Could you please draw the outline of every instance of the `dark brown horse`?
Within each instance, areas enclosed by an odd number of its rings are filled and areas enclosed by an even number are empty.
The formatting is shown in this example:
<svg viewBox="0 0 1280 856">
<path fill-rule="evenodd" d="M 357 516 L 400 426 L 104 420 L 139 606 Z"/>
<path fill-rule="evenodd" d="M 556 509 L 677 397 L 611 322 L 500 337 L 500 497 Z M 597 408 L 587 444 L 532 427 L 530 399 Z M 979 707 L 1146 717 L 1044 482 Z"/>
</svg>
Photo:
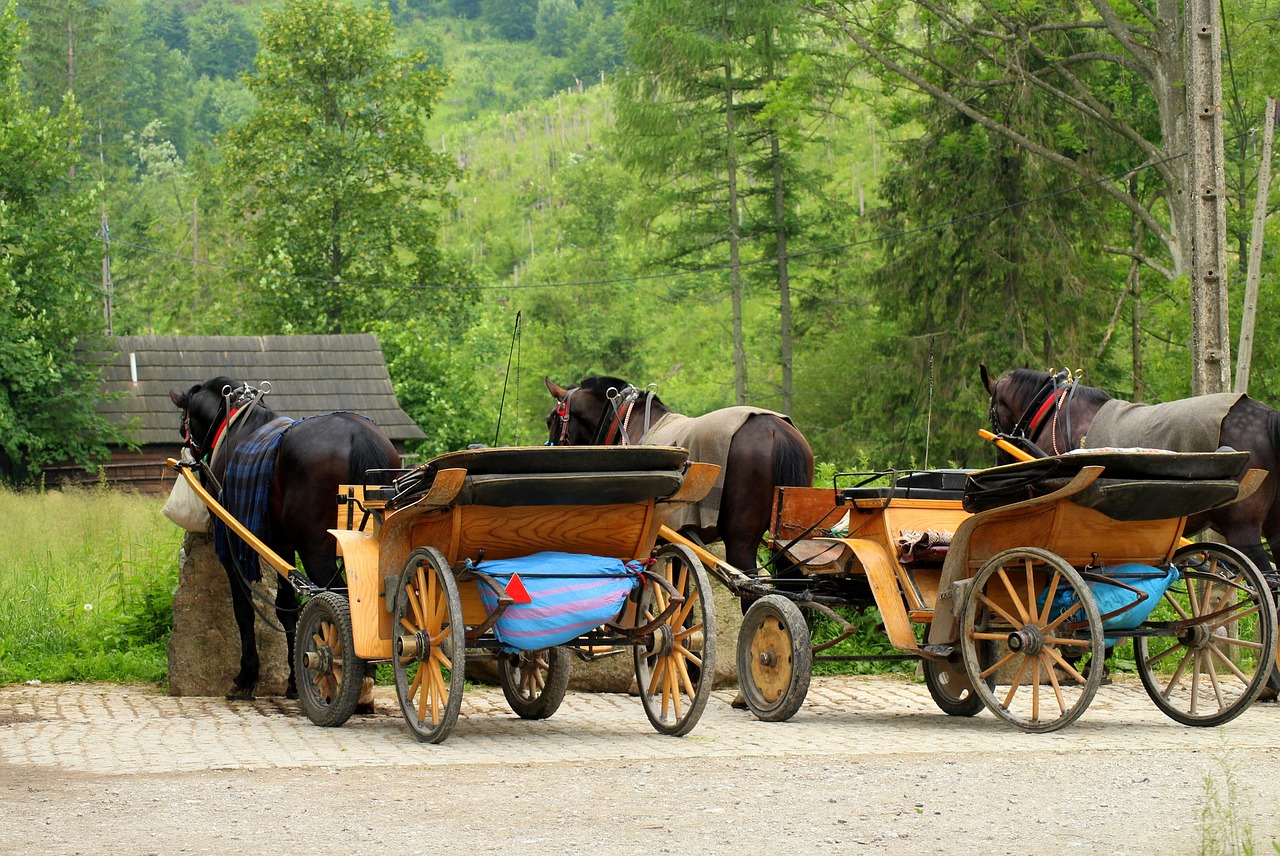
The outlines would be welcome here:
<svg viewBox="0 0 1280 856">
<path fill-rule="evenodd" d="M 1245 396 L 1236 399 L 1207 396 L 1152 407 L 1164 408 L 1170 419 L 1197 418 L 1194 411 L 1202 400 L 1205 414 L 1216 406 L 1223 412 L 1218 430 L 1200 430 L 1203 439 L 1197 448 L 1183 447 L 1172 451 L 1213 451 L 1222 446 L 1251 452 L 1247 467 L 1264 469 L 1268 474 L 1261 487 L 1246 500 L 1188 518 L 1186 530 L 1189 535 L 1209 527 L 1220 533 L 1228 544 L 1242 550 L 1275 585 L 1270 559 L 1280 557 L 1280 412 Z M 1091 448 L 1099 445 L 1087 439 L 1101 408 L 1114 399 L 1100 389 L 1081 385 L 1065 372 L 1052 373 L 1018 368 L 993 381 L 983 365 L 980 375 L 990 396 L 990 419 L 995 432 L 1028 440 L 1049 454 L 1059 454 L 1087 443 Z M 1117 436 L 1107 438 L 1108 446 L 1151 447 L 1157 442 L 1150 433 L 1126 434 L 1123 427 L 1117 427 Z M 1271 554 L 1262 546 L 1265 537 Z M 1216 421 L 1218 414 L 1207 417 Z"/>
<path fill-rule="evenodd" d="M 722 465 L 723 490 L 713 490 L 705 502 L 719 503 L 702 509 L 701 521 L 676 526 L 706 542 L 723 540 L 728 564 L 751 573 L 757 566 L 756 551 L 765 530 L 769 528 L 775 486 L 811 486 L 814 472 L 813 454 L 803 435 L 785 418 L 773 413 L 730 408 L 692 420 L 709 427 L 712 443 L 728 450 L 725 459 L 709 461 Z M 547 418 L 551 445 L 632 445 L 661 442 L 652 432 L 669 415 L 680 421 L 686 419 L 663 404 L 652 392 L 638 389 L 617 377 L 587 377 L 578 387 L 564 388 L 545 378 L 546 387 L 557 403 Z M 714 420 L 720 414 L 730 417 L 724 424 Z"/>
<path fill-rule="evenodd" d="M 272 550 L 290 562 L 296 554 L 305 576 L 315 585 L 325 589 L 346 586 L 338 569 L 335 539 L 327 530 L 336 526 L 338 485 L 365 483 L 367 471 L 400 467 L 400 458 L 391 442 L 370 419 L 351 413 L 332 413 L 296 421 L 284 421 L 260 402 L 260 392 L 228 377 L 216 377 L 182 392 L 170 391 L 171 400 L 182 412 L 180 432 L 195 459 L 211 465 L 208 472 L 218 484 L 206 484 L 229 510 L 241 504 L 249 490 L 262 493 L 263 526 L 250 526 Z M 240 669 L 226 695 L 230 699 L 252 699 L 261 666 L 254 634 L 254 611 L 248 581 L 259 577 L 256 555 L 246 561 L 238 538 L 214 531 L 219 538 L 233 542 L 228 550 L 218 549 L 230 582 L 234 614 L 241 642 Z M 289 654 L 288 697 L 297 697 L 293 655 L 299 602 L 292 586 L 279 581 L 275 603 L 276 614 L 285 631 Z M 261 439 L 274 423 L 284 430 L 265 452 L 271 459 L 261 468 L 262 482 L 228 477 L 228 467 L 244 466 L 248 447 Z"/>
</svg>

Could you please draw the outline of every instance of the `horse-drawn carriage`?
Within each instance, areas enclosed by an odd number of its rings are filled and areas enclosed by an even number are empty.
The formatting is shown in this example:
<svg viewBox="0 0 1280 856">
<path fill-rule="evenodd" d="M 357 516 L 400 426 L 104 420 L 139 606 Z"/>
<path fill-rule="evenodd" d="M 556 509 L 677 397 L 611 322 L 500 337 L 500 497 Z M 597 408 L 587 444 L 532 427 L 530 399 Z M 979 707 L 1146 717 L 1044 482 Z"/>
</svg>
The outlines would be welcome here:
<svg viewBox="0 0 1280 856">
<path fill-rule="evenodd" d="M 831 607 L 875 605 L 894 647 L 920 660 L 931 696 L 946 714 L 972 716 L 984 707 L 1018 728 L 1039 733 L 1064 727 L 1084 713 L 1103 679 L 1104 652 L 1122 638 L 1132 638 L 1138 675 L 1154 703 L 1171 718 L 1188 725 L 1218 725 L 1238 716 L 1261 692 L 1275 662 L 1275 607 L 1262 574 L 1241 552 L 1225 545 L 1183 543 L 1186 516 L 1247 497 L 1264 477 L 1260 470 L 1238 478 L 1247 453 L 1098 452 L 1047 458 L 985 470 L 852 474 L 834 489 L 778 488 L 771 544 L 787 560 L 769 578 L 752 578 L 704 553 L 712 572 L 737 592 L 757 598 L 744 615 L 738 650 L 738 672 L 744 700 L 759 719 L 784 720 L 797 711 L 807 690 L 813 654 L 856 632 Z M 845 633 L 813 649 L 802 609 L 823 613 L 845 625 Z"/>
<path fill-rule="evenodd" d="M 346 589 L 320 589 L 245 528 L 201 488 L 190 467 L 176 464 L 209 507 L 300 593 L 310 595 L 300 615 L 294 661 L 301 707 L 317 725 L 341 726 L 355 712 L 368 663 L 390 662 L 402 715 L 417 739 L 441 743 L 451 732 L 459 715 L 468 659 L 496 659 L 499 679 L 512 710 L 525 719 L 552 716 L 566 693 L 570 651 L 631 646 L 644 711 L 658 732 L 680 736 L 693 729 L 708 699 L 714 672 L 715 624 L 708 579 L 698 558 L 680 545 L 654 546 L 663 517 L 680 504 L 699 499 L 715 478 L 715 466 L 686 462 L 686 451 L 672 447 L 559 449 L 535 447 L 472 450 L 443 455 L 416 469 L 395 472 L 390 485 L 343 485 L 334 529 L 346 576 Z"/>
<path fill-rule="evenodd" d="M 703 565 L 750 604 L 738 639 L 738 673 L 746 705 L 762 720 L 785 720 L 798 710 L 807 691 L 814 654 L 856 632 L 832 607 L 875 605 L 894 647 L 921 662 L 930 694 L 946 714 L 972 716 L 985 707 L 1020 729 L 1049 732 L 1073 722 L 1087 708 L 1103 679 L 1104 655 L 1118 640 L 1132 638 L 1139 677 L 1156 705 L 1179 723 L 1217 725 L 1238 716 L 1261 692 L 1276 663 L 1276 611 L 1265 577 L 1243 553 L 1227 545 L 1183 543 L 1188 518 L 1246 499 L 1266 477 L 1260 469 L 1242 475 L 1248 453 L 1096 452 L 1064 455 L 982 471 L 877 472 L 830 490 L 797 486 L 813 463 L 802 437 L 775 414 L 752 412 L 734 423 L 755 428 L 726 439 L 728 462 L 748 459 L 733 478 L 717 481 L 718 465 L 687 462 L 684 448 L 652 445 L 485 449 L 448 454 L 382 484 L 345 484 L 336 537 L 347 577 L 313 585 L 206 495 L 210 507 L 292 584 L 279 590 L 309 594 L 293 659 L 303 707 L 318 725 L 340 725 L 354 712 L 371 662 L 391 662 L 404 719 L 420 740 L 446 739 L 457 719 L 467 658 L 494 657 L 507 699 L 522 718 L 549 717 L 564 698 L 568 651 L 631 646 L 645 712 L 659 732 L 685 735 L 702 715 L 714 672 L 714 619 Z M 566 390 L 547 382 L 558 404 L 548 419 L 552 443 L 615 436 L 639 443 L 651 432 L 650 415 L 664 410 L 658 399 L 606 383 Z M 765 575 L 752 575 L 710 554 L 701 543 L 662 524 L 672 510 L 709 492 L 724 494 L 719 520 L 700 527 L 734 542 L 730 555 L 745 555 L 766 527 L 781 562 Z M 233 411 L 231 397 L 209 395 L 222 378 L 175 396 L 188 438 L 216 436 Z M 605 580 L 602 613 L 558 611 L 552 594 Z M 814 650 L 802 610 L 822 612 L 845 626 L 842 635 Z M 271 506 L 289 507 L 287 485 L 272 486 Z M 761 492 L 774 498 L 772 516 L 754 507 Z M 580 569 L 563 551 L 596 563 Z M 338 460 L 357 473 L 353 451 Z"/>
</svg>

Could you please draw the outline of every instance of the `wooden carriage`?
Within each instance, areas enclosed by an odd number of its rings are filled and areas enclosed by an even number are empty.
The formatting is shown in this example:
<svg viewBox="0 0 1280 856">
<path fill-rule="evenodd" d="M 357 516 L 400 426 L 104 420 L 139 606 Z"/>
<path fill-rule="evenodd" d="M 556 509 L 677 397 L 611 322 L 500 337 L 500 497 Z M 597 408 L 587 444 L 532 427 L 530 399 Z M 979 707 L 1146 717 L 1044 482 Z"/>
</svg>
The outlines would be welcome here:
<svg viewBox="0 0 1280 856">
<path fill-rule="evenodd" d="M 571 652 L 631 647 L 644 708 L 652 725 L 663 734 L 682 735 L 693 729 L 708 699 L 714 674 L 715 617 L 706 574 L 698 558 L 685 547 L 655 544 L 663 519 L 677 504 L 699 500 L 715 481 L 717 466 L 686 462 L 686 450 L 668 447 L 523 447 L 471 450 L 443 455 L 416 469 L 395 472 L 391 486 L 373 486 L 388 474 L 369 473 L 371 484 L 343 486 L 334 530 L 347 581 L 346 592 L 308 590 L 304 576 L 254 538 L 200 489 L 208 505 L 309 598 L 299 620 L 295 658 L 301 705 L 313 722 L 330 727 L 343 724 L 355 710 L 367 662 L 391 662 L 401 709 L 411 730 L 421 741 L 440 742 L 448 737 L 458 719 L 468 657 L 497 659 L 499 678 L 512 709 L 523 718 L 538 719 L 552 715 L 566 694 Z M 626 577 L 617 613 L 557 645 L 531 650 L 500 634 L 503 619 L 531 599 L 525 584 L 495 571 L 506 560 L 545 555 L 548 569 L 534 576 L 576 584 L 613 577 Z M 612 570 L 569 576 L 570 555 Z"/>
<path fill-rule="evenodd" d="M 1237 478 L 1247 457 L 1240 453 L 1095 452 L 1087 456 L 1070 455 L 979 471 L 943 471 L 869 474 L 855 486 L 835 489 L 779 488 L 775 503 L 773 546 L 787 559 L 766 582 L 740 580 L 733 569 L 712 568 L 728 584 L 762 595 L 745 615 L 738 653 L 739 677 L 747 704 L 760 719 L 789 719 L 803 702 L 814 654 L 856 631 L 846 622 L 843 636 L 812 649 L 802 610 L 820 610 L 842 622 L 832 606 L 877 606 L 890 642 L 905 655 L 920 658 L 930 695 L 947 714 L 971 716 L 985 707 L 1017 727 L 1035 732 L 1059 729 L 1082 715 L 1102 682 L 1105 651 L 1122 639 L 1133 638 L 1138 675 L 1156 705 L 1174 720 L 1193 725 L 1218 725 L 1240 714 L 1260 694 L 1275 664 L 1275 607 L 1263 575 L 1242 553 L 1222 544 L 1190 544 L 1182 539 L 1186 516 L 1249 496 L 1264 477 L 1258 470 Z"/>
</svg>

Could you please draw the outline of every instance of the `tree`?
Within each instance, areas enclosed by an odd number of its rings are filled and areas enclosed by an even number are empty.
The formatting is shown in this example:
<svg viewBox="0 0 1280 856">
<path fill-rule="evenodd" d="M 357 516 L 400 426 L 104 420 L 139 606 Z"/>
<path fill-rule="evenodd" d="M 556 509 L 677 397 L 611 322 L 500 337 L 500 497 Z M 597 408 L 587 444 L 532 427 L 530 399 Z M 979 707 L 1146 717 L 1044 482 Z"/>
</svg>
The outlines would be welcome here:
<svg viewBox="0 0 1280 856">
<path fill-rule="evenodd" d="M 791 328 L 788 257 L 792 236 L 805 230 L 794 214 L 803 191 L 818 183 L 805 170 L 798 155 L 812 139 L 813 126 L 831 100 L 825 84 L 838 72 L 826 65 L 818 23 L 790 0 L 765 0 L 747 4 L 723 0 L 690 3 L 679 0 L 643 0 L 629 8 L 630 72 L 618 78 L 619 99 L 617 140 L 624 159 L 646 182 L 653 194 L 648 218 L 669 249 L 665 260 L 695 267 L 726 266 L 731 302 L 735 401 L 747 403 L 747 353 L 744 325 L 745 269 L 743 248 L 766 237 L 765 258 L 772 258 L 770 281 L 779 291 L 781 390 L 784 409 L 791 405 Z"/>
<path fill-rule="evenodd" d="M 437 248 L 437 217 L 431 206 L 448 205 L 447 184 L 457 171 L 445 157 L 428 148 L 422 129 L 446 81 L 422 53 L 400 58 L 392 50 L 394 32 L 387 10 L 324 0 L 289 0 L 280 11 L 265 12 L 261 46 L 248 84 L 259 102 L 249 119 L 226 135 L 224 185 L 232 196 L 232 210 L 244 220 L 246 266 L 265 271 L 252 286 L 251 295 L 259 304 L 258 324 L 275 331 L 334 333 L 361 330 L 404 302 L 402 292 L 377 285 L 446 283 L 451 275 Z"/>
<path fill-rule="evenodd" d="M 1183 0 L 1159 0 L 1121 5 L 1099 0 L 1070 5 L 985 0 L 970 8 L 929 0 L 852 1 L 820 4 L 857 49 L 875 60 L 887 85 L 908 87 L 1006 140 L 1019 151 L 1069 173 L 1078 182 L 1127 210 L 1151 239 L 1149 244 L 1108 244 L 1109 252 L 1135 259 L 1171 282 L 1190 271 L 1192 191 L 1191 184 L 1185 57 L 1188 20 Z M 1052 124 L 1040 122 L 1041 106 L 1052 101 L 1060 120 Z M 1159 181 L 1127 182 L 1129 170 L 1150 171 Z M 1215 359 L 1208 353 L 1193 355 L 1194 368 Z M 1080 147 L 1071 143 L 1086 139 L 1095 144 Z"/>
<path fill-rule="evenodd" d="M 0 13 L 0 480 L 19 483 L 33 482 L 45 466 L 69 459 L 85 466 L 107 453 L 106 444 L 119 437 L 94 408 L 100 398 L 100 364 L 90 355 L 100 348 L 103 328 L 101 294 L 94 281 L 100 250 L 95 239 L 97 210 L 92 187 L 73 175 L 81 154 L 67 142 L 80 139 L 84 126 L 74 98 L 68 97 L 55 117 L 46 107 L 34 108 L 20 90 L 18 55 L 25 32 L 12 1 Z"/>
</svg>

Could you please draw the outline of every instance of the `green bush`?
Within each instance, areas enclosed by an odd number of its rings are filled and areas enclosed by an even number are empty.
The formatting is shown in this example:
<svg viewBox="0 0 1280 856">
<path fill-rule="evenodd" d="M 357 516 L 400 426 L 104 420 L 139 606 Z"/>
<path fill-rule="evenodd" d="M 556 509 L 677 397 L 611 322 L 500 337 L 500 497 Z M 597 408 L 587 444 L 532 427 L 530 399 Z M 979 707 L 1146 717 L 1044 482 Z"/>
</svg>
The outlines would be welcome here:
<svg viewBox="0 0 1280 856">
<path fill-rule="evenodd" d="M 177 580 L 177 555 L 183 533 L 160 514 L 161 498 L 99 488 L 17 492 L 0 489 L 0 513 L 8 524 L 0 530 L 0 616 L 0 684 L 27 681 L 164 681 L 167 677 L 167 643 L 172 624 L 172 599 Z"/>
</svg>

